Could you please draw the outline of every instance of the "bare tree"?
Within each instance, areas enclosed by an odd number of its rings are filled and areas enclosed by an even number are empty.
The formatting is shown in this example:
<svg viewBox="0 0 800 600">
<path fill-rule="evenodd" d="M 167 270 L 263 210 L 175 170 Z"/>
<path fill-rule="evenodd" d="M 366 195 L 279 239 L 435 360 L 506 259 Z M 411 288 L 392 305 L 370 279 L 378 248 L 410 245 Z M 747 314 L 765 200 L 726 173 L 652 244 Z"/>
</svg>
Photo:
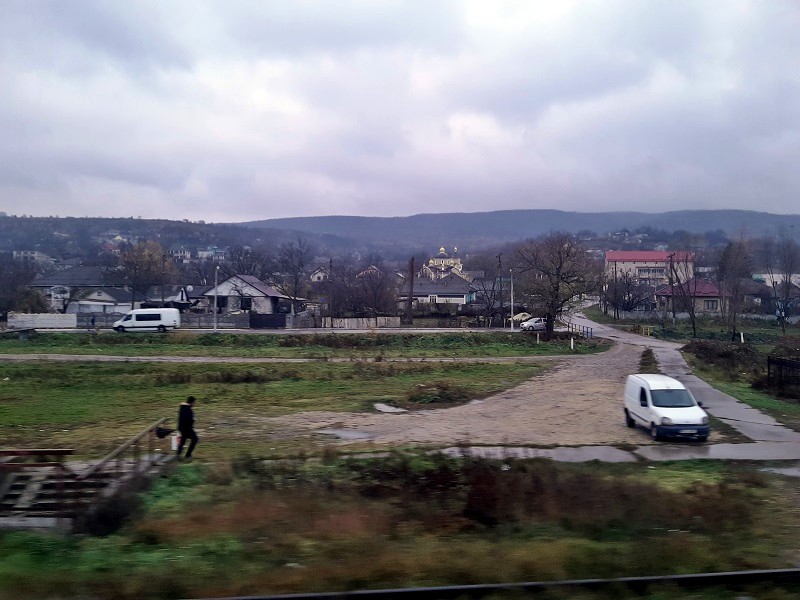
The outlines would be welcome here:
<svg viewBox="0 0 800 600">
<path fill-rule="evenodd" d="M 33 279 L 35 275 L 35 270 L 32 265 L 13 259 L 12 254 L 10 252 L 0 254 L 0 314 L 5 316 L 9 310 L 15 309 L 20 294 Z"/>
<path fill-rule="evenodd" d="M 625 271 L 615 278 L 608 281 L 605 290 L 605 301 L 607 306 L 611 306 L 614 312 L 615 318 L 619 318 L 619 311 L 633 311 L 649 305 L 653 295 L 653 287 L 640 284 L 632 273 Z"/>
<path fill-rule="evenodd" d="M 501 277 L 497 256 L 483 254 L 470 258 L 470 270 L 483 271 L 483 276 L 475 278 L 472 282 L 472 286 L 475 291 L 475 303 L 481 307 L 481 311 L 486 320 L 487 326 L 490 326 L 494 318 L 499 313 L 502 290 Z"/>
<path fill-rule="evenodd" d="M 781 277 L 778 287 L 779 295 L 779 310 L 778 317 L 781 324 L 783 334 L 786 335 L 786 312 L 790 299 L 793 286 L 792 281 L 793 276 L 800 272 L 800 248 L 796 242 L 788 234 L 785 229 L 782 229 L 779 234 L 776 254 L 778 271 Z"/>
<path fill-rule="evenodd" d="M 229 277 L 235 275 L 247 275 L 254 276 L 263 281 L 271 281 L 274 277 L 277 267 L 274 254 L 265 247 L 238 246 L 233 248 L 229 252 L 228 259 L 222 267 L 223 275 Z"/>
<path fill-rule="evenodd" d="M 210 260 L 196 260 L 183 267 L 183 271 L 185 276 L 189 277 L 191 281 L 203 285 L 212 285 L 214 281 L 214 277 L 216 268 L 220 264 L 215 261 Z"/>
<path fill-rule="evenodd" d="M 673 311 L 677 309 L 688 314 L 692 330 L 692 338 L 697 337 L 697 318 L 695 301 L 697 296 L 698 281 L 694 274 L 694 264 L 692 254 L 687 251 L 670 253 L 670 277 L 672 284 L 672 295 Z"/>
<path fill-rule="evenodd" d="M 360 302 L 355 291 L 357 286 L 357 277 L 360 271 L 351 259 L 345 258 L 331 262 L 330 277 L 328 284 L 328 293 L 331 298 L 331 316 L 355 315 L 360 311 Z"/>
<path fill-rule="evenodd" d="M 398 291 L 398 280 L 386 268 L 381 260 L 377 260 L 378 264 L 371 264 L 355 276 L 354 289 L 356 293 L 356 303 L 361 312 L 369 316 L 376 316 L 380 314 L 395 314 L 397 309 L 396 302 Z"/>
<path fill-rule="evenodd" d="M 148 240 L 131 244 L 124 249 L 121 255 L 119 265 L 121 273 L 129 284 L 132 290 L 131 307 L 134 308 L 134 296 L 137 291 L 144 295 L 150 286 L 158 284 L 164 284 L 168 276 L 166 270 L 170 268 L 169 276 L 173 276 L 174 266 L 170 260 L 168 265 L 162 246 L 156 242 Z"/>
<path fill-rule="evenodd" d="M 292 300 L 292 313 L 296 312 L 298 298 L 302 296 L 308 288 L 308 270 L 312 256 L 312 251 L 309 241 L 299 235 L 296 240 L 284 243 L 278 249 L 277 271 L 273 277 L 273 283 L 276 288 Z"/>
<path fill-rule="evenodd" d="M 775 238 L 770 234 L 766 234 L 757 240 L 757 260 L 767 277 L 769 284 L 772 288 L 772 299 L 777 305 L 779 297 L 777 270 L 777 250 Z M 780 320 L 780 312 L 778 316 Z"/>
<path fill-rule="evenodd" d="M 720 252 L 717 267 L 717 276 L 721 299 L 721 304 L 727 305 L 724 315 L 732 340 L 734 342 L 738 328 L 738 317 L 741 312 L 744 301 L 743 280 L 751 276 L 752 268 L 752 258 L 743 237 L 737 241 L 731 242 Z"/>
<path fill-rule="evenodd" d="M 556 232 L 535 240 L 530 240 L 517 247 L 516 254 L 519 272 L 524 276 L 520 286 L 523 291 L 542 306 L 545 320 L 545 339 L 552 339 L 556 318 L 565 312 L 570 302 L 585 294 L 595 292 L 598 288 L 601 269 L 598 264 L 572 234 L 561 232 Z"/>
</svg>

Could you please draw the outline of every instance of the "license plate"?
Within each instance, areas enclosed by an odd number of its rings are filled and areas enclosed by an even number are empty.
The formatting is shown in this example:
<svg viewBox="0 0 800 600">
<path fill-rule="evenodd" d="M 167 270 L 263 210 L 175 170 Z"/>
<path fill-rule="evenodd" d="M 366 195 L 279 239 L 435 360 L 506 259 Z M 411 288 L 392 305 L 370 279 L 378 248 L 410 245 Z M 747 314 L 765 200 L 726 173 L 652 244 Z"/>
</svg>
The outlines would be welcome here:
<svg viewBox="0 0 800 600">
<path fill-rule="evenodd" d="M 683 429 L 678 431 L 681 434 L 694 434 L 698 431 L 697 430 L 691 429 Z"/>
</svg>

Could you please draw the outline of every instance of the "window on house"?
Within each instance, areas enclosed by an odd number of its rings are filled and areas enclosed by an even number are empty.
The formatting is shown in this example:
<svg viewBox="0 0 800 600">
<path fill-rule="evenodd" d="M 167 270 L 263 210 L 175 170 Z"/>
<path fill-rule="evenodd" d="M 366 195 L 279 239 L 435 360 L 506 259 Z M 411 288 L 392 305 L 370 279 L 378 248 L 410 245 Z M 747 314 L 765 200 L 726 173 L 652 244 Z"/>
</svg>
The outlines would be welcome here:
<svg viewBox="0 0 800 600">
<path fill-rule="evenodd" d="M 242 297 L 240 302 L 241 306 L 241 310 L 248 310 L 246 311 L 252 310 L 252 298 L 250 297 Z"/>
<path fill-rule="evenodd" d="M 704 306 L 705 310 L 714 311 L 718 310 L 718 301 L 716 300 L 705 300 L 704 302 Z"/>
</svg>

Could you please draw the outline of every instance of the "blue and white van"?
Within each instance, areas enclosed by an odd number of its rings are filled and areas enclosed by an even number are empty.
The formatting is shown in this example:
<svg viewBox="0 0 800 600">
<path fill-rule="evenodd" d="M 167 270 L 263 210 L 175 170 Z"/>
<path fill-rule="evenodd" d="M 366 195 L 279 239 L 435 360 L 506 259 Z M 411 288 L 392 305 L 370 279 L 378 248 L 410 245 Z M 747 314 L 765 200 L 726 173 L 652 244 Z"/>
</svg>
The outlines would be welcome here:
<svg viewBox="0 0 800 600">
<path fill-rule="evenodd" d="M 113 329 L 118 332 L 165 332 L 171 329 L 176 329 L 180 327 L 180 314 L 178 309 L 172 308 L 150 308 L 146 309 L 137 309 L 129 311 L 125 316 L 114 323 Z"/>
</svg>

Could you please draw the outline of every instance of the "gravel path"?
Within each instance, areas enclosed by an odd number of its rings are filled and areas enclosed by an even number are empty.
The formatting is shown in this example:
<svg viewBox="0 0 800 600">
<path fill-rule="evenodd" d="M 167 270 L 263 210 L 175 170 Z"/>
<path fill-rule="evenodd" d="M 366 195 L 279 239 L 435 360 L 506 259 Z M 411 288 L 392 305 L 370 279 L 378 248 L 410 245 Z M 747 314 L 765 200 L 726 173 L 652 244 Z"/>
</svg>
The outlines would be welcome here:
<svg viewBox="0 0 800 600">
<path fill-rule="evenodd" d="M 627 429 L 622 416 L 622 396 L 626 375 L 637 372 L 642 348 L 626 344 L 617 344 L 610 350 L 602 354 L 564 358 L 545 374 L 489 398 L 460 407 L 417 411 L 399 414 L 369 413 L 307 412 L 262 420 L 262 428 L 285 435 L 316 435 L 322 430 L 332 430 L 339 434 L 339 443 L 368 440 L 377 445 L 420 445 L 482 444 L 547 446 L 552 445 L 651 444 L 650 438 L 643 429 Z"/>
</svg>

